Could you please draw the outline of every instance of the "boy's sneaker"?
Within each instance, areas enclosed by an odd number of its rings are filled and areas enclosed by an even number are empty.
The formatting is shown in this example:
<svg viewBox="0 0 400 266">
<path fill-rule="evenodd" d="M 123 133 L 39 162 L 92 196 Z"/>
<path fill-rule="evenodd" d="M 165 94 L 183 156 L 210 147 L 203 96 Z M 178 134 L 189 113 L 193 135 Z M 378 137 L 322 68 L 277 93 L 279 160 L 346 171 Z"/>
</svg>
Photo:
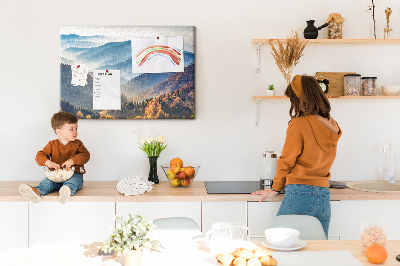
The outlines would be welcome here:
<svg viewBox="0 0 400 266">
<path fill-rule="evenodd" d="M 71 196 L 71 191 L 69 187 L 67 186 L 62 186 L 60 190 L 59 191 L 59 195 L 58 202 L 62 204 L 65 204 L 70 196 Z"/>
<path fill-rule="evenodd" d="M 19 186 L 19 190 L 22 196 L 23 196 L 31 202 L 35 203 L 39 203 L 41 198 L 40 193 L 36 188 L 26 184 L 22 184 Z"/>
</svg>

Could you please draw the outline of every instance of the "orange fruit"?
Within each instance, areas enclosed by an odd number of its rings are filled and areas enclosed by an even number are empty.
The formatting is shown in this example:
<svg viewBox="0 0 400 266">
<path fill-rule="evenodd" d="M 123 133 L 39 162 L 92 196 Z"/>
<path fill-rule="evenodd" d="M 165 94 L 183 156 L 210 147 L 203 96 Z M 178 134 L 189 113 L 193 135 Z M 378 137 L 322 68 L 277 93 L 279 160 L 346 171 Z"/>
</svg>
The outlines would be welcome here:
<svg viewBox="0 0 400 266">
<path fill-rule="evenodd" d="M 388 255 L 387 251 L 382 245 L 378 244 L 371 244 L 366 250 L 365 254 L 370 263 L 380 264 L 383 263 L 387 259 Z"/>
<path fill-rule="evenodd" d="M 179 158 L 175 158 L 170 161 L 170 166 L 178 164 L 179 164 L 181 169 L 183 166 L 183 161 Z"/>
</svg>

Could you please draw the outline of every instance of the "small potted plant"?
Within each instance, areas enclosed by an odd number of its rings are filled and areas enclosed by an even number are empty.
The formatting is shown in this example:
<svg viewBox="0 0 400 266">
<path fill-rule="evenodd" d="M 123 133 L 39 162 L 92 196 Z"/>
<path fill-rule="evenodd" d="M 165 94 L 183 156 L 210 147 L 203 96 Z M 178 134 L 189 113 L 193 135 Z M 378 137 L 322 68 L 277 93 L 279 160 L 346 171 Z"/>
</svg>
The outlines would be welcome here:
<svg viewBox="0 0 400 266">
<path fill-rule="evenodd" d="M 268 84 L 267 96 L 274 96 L 275 94 L 275 88 L 274 84 L 270 84 L 269 86 Z"/>
<path fill-rule="evenodd" d="M 141 261 L 141 254 L 144 249 L 153 250 L 157 250 L 159 243 L 158 241 L 150 239 L 148 235 L 148 232 L 155 227 L 151 221 L 146 221 L 142 215 L 133 216 L 129 213 L 129 218 L 123 221 L 122 217 L 115 216 L 116 226 L 109 238 L 105 242 L 101 249 L 106 252 L 109 252 L 113 250 L 123 258 L 123 262 L 125 266 L 139 266 Z"/>
</svg>

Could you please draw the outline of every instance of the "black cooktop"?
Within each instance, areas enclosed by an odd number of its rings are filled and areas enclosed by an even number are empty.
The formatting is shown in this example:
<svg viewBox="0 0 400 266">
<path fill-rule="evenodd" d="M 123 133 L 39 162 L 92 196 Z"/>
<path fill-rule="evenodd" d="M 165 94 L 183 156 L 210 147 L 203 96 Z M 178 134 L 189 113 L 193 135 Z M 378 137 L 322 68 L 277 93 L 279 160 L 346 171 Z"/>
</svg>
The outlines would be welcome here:
<svg viewBox="0 0 400 266">
<path fill-rule="evenodd" d="M 264 189 L 263 184 L 259 181 L 206 181 L 205 183 L 206 189 L 208 194 L 249 194 L 258 190 L 263 189 Z"/>
</svg>

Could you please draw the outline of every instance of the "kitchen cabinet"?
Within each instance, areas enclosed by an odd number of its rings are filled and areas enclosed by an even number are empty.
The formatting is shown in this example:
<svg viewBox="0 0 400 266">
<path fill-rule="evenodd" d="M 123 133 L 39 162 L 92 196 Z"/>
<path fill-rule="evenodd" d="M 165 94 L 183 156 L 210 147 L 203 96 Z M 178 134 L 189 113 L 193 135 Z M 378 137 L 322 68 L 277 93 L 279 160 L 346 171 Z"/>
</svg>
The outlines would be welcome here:
<svg viewBox="0 0 400 266">
<path fill-rule="evenodd" d="M 361 221 L 368 219 L 381 219 L 387 221 L 387 239 L 389 240 L 400 239 L 400 228 L 399 224 L 400 218 L 400 214 L 398 210 L 400 209 L 400 201 L 396 200 L 354 200 L 350 201 L 340 201 L 340 213 L 341 217 L 340 228 L 340 240 L 359 240 L 361 233 Z"/>
<path fill-rule="evenodd" d="M 248 224 L 252 231 L 252 239 L 259 239 L 265 238 L 264 233 L 265 229 L 269 228 L 277 213 L 279 209 L 281 202 L 248 202 Z M 328 240 L 337 240 L 341 239 L 340 236 L 340 201 L 331 201 L 331 217 L 330 226 L 328 234 Z"/>
<path fill-rule="evenodd" d="M 6 249 L 17 248 L 28 248 L 28 202 L 0 202 L 0 211 L 1 215 L 0 224 L 0 239 L 3 239 L 0 242 L 0 252 Z"/>
<path fill-rule="evenodd" d="M 219 201 L 217 202 L 202 202 L 202 232 L 205 233 L 211 229 L 212 224 L 223 221 L 234 222 L 240 222 L 247 225 L 247 201 Z"/>
<path fill-rule="evenodd" d="M 281 202 L 248 202 L 248 226 L 252 229 L 251 233 L 252 239 L 257 239 L 261 240 L 261 239 L 265 238 L 264 231 L 270 226 L 276 215 L 281 204 Z"/>
<path fill-rule="evenodd" d="M 144 215 L 147 220 L 153 220 L 158 218 L 177 217 L 185 217 L 193 219 L 198 225 L 201 229 L 201 202 L 116 202 L 116 215 L 121 216 L 128 217 L 129 214 L 135 215 L 139 214 Z"/>
<path fill-rule="evenodd" d="M 38 242 L 87 242 L 98 241 L 103 242 L 110 234 L 115 226 L 113 218 L 115 213 L 115 202 L 72 202 L 62 205 L 57 202 L 41 202 L 38 204 L 29 203 L 29 247 Z"/>
</svg>

